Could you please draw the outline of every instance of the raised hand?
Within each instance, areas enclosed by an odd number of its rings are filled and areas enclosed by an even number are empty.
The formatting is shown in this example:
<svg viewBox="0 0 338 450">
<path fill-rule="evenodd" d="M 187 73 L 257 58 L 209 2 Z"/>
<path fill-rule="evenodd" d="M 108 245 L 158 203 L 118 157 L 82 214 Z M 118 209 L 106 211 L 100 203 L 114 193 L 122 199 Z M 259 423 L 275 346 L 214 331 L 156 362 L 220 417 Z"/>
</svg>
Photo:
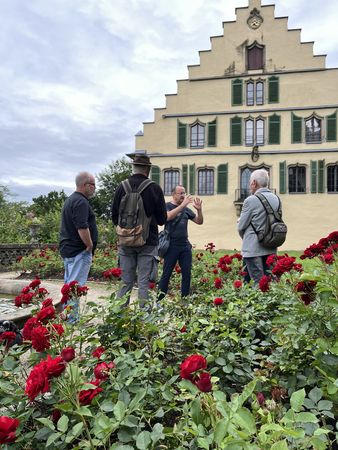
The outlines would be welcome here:
<svg viewBox="0 0 338 450">
<path fill-rule="evenodd" d="M 187 195 L 184 199 L 182 203 L 185 207 L 186 206 L 191 203 L 193 203 L 194 200 L 192 196 L 191 195 L 190 193 L 189 195 Z"/>
<path fill-rule="evenodd" d="M 202 207 L 202 200 L 200 198 L 196 197 L 193 202 L 193 204 L 194 208 L 198 211 L 201 211 Z"/>
</svg>

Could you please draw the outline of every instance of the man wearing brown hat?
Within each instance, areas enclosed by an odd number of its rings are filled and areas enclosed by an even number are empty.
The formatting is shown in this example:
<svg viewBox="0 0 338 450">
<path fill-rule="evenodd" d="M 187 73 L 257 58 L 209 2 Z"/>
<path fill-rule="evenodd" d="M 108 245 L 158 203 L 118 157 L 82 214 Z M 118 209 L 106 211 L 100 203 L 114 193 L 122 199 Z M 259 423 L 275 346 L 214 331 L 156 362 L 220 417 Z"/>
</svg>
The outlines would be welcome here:
<svg viewBox="0 0 338 450">
<path fill-rule="evenodd" d="M 138 285 L 138 296 L 141 307 L 145 307 L 148 297 L 149 283 L 157 265 L 158 229 L 158 225 L 164 225 L 167 219 L 167 215 L 165 201 L 162 189 L 158 184 L 151 182 L 141 193 L 145 213 L 148 218 L 151 218 L 149 228 L 149 234 L 144 245 L 138 246 L 118 245 L 119 264 L 122 271 L 122 284 L 117 294 L 117 298 L 121 298 L 131 292 L 137 277 Z M 136 192 L 139 187 L 144 181 L 149 179 L 149 175 L 151 167 L 151 163 L 147 154 L 135 154 L 133 160 L 133 173 L 128 179 L 132 192 Z M 117 188 L 113 201 L 112 208 L 112 221 L 116 226 L 119 222 L 119 212 L 121 200 L 125 196 L 126 192 L 122 182 Z M 128 296 L 127 304 L 130 302 Z"/>
</svg>

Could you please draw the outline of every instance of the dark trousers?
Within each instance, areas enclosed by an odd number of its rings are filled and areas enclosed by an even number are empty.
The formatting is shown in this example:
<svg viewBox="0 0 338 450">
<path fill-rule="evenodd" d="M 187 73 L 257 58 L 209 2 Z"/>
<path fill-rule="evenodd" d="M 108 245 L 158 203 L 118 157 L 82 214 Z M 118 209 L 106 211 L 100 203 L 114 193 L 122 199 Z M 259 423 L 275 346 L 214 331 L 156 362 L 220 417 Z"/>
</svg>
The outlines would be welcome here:
<svg viewBox="0 0 338 450">
<path fill-rule="evenodd" d="M 266 261 L 269 255 L 263 255 L 265 256 L 260 256 L 245 258 L 243 258 L 244 266 L 244 271 L 248 272 L 245 277 L 245 281 L 248 282 L 251 280 L 258 284 L 263 275 L 268 275 L 269 268 L 266 263 Z"/>
<path fill-rule="evenodd" d="M 190 291 L 191 276 L 192 258 L 192 254 L 191 245 L 188 241 L 185 245 L 170 245 L 169 249 L 167 253 L 164 258 L 163 273 L 160 281 L 158 287 L 159 293 L 158 300 L 163 299 L 168 290 L 169 280 L 177 262 L 178 262 L 181 269 L 181 296 L 184 297 L 189 295 Z"/>
</svg>

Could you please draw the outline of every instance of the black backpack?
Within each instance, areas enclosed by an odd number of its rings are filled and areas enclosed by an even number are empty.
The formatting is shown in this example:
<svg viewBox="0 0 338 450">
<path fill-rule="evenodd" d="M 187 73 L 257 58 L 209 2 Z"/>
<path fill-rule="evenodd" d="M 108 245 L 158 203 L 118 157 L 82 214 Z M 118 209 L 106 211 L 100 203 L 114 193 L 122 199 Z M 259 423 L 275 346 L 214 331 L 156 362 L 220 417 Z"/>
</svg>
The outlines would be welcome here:
<svg viewBox="0 0 338 450">
<path fill-rule="evenodd" d="M 268 248 L 277 248 L 285 242 L 287 233 L 287 226 L 282 219 L 282 215 L 281 204 L 279 197 L 278 199 L 279 203 L 277 211 L 273 210 L 270 204 L 264 195 L 260 193 L 255 193 L 256 197 L 260 200 L 266 212 L 266 221 L 264 227 L 261 231 L 257 232 L 253 226 L 253 228 L 258 237 L 258 241 L 264 246 Z"/>
<path fill-rule="evenodd" d="M 119 211 L 118 224 L 116 228 L 118 239 L 118 245 L 133 247 L 139 247 L 145 245 L 147 239 L 149 235 L 149 228 L 152 216 L 147 217 L 144 207 L 143 200 L 141 194 L 148 186 L 154 183 L 153 180 L 145 179 L 134 192 L 132 189 L 129 180 L 124 180 L 122 184 L 125 194 L 122 198 L 119 207 Z"/>
</svg>

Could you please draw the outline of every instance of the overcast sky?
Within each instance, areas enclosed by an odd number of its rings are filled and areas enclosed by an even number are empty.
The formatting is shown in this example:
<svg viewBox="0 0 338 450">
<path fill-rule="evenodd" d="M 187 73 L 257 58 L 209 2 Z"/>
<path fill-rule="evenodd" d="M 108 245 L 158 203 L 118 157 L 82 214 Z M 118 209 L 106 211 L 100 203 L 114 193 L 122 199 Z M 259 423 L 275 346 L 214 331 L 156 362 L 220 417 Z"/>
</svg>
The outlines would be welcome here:
<svg viewBox="0 0 338 450">
<path fill-rule="evenodd" d="M 142 127 L 142 122 L 153 120 L 153 108 L 165 106 L 165 93 L 176 93 L 176 80 L 188 77 L 187 65 L 199 63 L 198 51 L 210 48 L 210 36 L 222 34 L 222 21 L 235 19 L 235 8 L 248 5 L 248 0 L 0 0 L 0 184 L 8 186 L 17 195 L 16 200 L 30 200 L 35 196 L 62 189 L 69 193 L 73 190 L 75 174 L 82 169 L 97 174 L 113 161 L 134 150 L 134 136 Z M 289 16 L 288 28 L 302 28 L 302 41 L 315 41 L 314 54 L 327 54 L 327 67 L 338 67 L 337 0 L 323 0 L 318 11 L 318 0 L 263 0 L 262 4 L 275 3 L 275 16 Z"/>
</svg>

